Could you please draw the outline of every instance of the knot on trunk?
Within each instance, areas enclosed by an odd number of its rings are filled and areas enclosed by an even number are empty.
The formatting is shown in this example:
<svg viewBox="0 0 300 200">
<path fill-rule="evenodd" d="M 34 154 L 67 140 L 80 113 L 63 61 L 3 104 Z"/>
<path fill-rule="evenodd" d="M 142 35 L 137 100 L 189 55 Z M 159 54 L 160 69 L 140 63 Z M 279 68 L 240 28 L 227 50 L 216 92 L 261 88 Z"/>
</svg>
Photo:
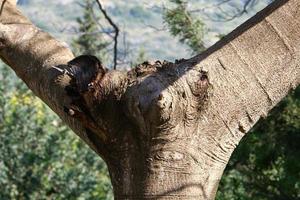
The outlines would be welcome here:
<svg viewBox="0 0 300 200">
<path fill-rule="evenodd" d="M 199 71 L 189 68 L 194 65 L 186 60 L 181 60 L 174 63 L 164 61 L 164 62 L 157 61 L 155 62 L 145 62 L 129 72 L 130 82 L 124 97 L 126 103 L 125 110 L 128 117 L 138 128 L 142 135 L 147 137 L 149 141 L 154 139 L 152 138 L 169 138 L 168 133 L 174 133 L 174 129 L 178 129 L 188 127 L 196 126 L 199 115 L 202 109 L 207 96 L 207 92 L 209 85 L 208 74 L 203 71 Z"/>
</svg>

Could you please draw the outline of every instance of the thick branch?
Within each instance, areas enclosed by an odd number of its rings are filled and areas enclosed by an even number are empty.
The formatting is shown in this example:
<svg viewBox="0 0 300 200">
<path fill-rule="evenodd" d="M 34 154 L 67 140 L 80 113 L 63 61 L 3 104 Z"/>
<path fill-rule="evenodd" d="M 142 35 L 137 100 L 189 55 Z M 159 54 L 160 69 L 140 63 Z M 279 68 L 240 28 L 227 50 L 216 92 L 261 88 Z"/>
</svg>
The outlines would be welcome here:
<svg viewBox="0 0 300 200">
<path fill-rule="evenodd" d="M 214 148 L 215 157 L 220 157 L 226 164 L 232 152 L 240 140 L 261 117 L 266 117 L 267 113 L 291 90 L 296 88 L 300 82 L 300 13 L 299 15 L 300 3 L 298 0 L 280 0 L 273 3 L 248 21 L 239 27 L 204 53 L 192 58 L 198 63 L 194 69 L 206 71 L 211 85 L 211 89 L 208 101 L 209 105 L 203 115 L 203 121 L 200 122 L 201 132 L 208 133 L 206 137 L 201 139 L 200 146 L 204 147 L 208 149 Z"/>
<path fill-rule="evenodd" d="M 1 44 L 0 55 L 1 59 L 13 69 L 16 73 L 38 97 L 39 97 L 53 110 L 61 117 L 63 121 L 67 124 L 87 143 L 96 151 L 100 154 L 101 145 L 95 146 L 91 140 L 84 125 L 86 123 L 70 116 L 64 111 L 64 107 L 72 102 L 65 89 L 70 83 L 70 77 L 67 75 L 63 75 L 52 66 L 66 65 L 74 56 L 65 43 L 58 41 L 48 34 L 35 27 L 26 17 L 24 17 L 10 1 L 1 0 L 0 3 L 3 9 L 0 18 L 0 40 Z M 105 80 L 108 88 L 102 87 L 108 95 L 113 88 L 117 87 L 114 81 L 119 81 L 113 73 L 107 73 L 110 75 Z M 104 134 L 108 133 L 100 133 Z"/>
</svg>

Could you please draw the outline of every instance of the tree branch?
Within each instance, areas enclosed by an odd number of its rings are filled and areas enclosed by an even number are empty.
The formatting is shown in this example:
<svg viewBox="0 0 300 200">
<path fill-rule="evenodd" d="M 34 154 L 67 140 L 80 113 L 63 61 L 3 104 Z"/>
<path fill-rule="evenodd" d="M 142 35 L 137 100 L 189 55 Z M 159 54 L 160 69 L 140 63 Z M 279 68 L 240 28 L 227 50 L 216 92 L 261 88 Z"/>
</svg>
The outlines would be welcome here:
<svg viewBox="0 0 300 200">
<path fill-rule="evenodd" d="M 104 16 L 105 18 L 114 29 L 115 34 L 114 37 L 114 64 L 113 68 L 116 69 L 117 64 L 117 60 L 118 48 L 117 50 L 118 41 L 119 29 L 117 25 L 113 22 L 111 18 L 107 13 L 105 9 L 103 7 L 100 1 L 101 0 L 96 0 L 97 3 L 100 10 Z"/>
<path fill-rule="evenodd" d="M 214 139 L 219 146 L 219 153 L 224 158 L 224 149 L 226 149 L 228 160 L 233 150 L 240 140 L 261 117 L 266 117 L 268 112 L 283 98 L 287 95 L 289 91 L 294 89 L 300 84 L 300 37 L 300 25 L 298 22 L 300 19 L 299 11 L 300 7 L 300 2 L 296 0 L 285 0 L 281 1 L 276 1 L 260 12 L 203 53 L 193 58 L 197 63 L 197 69 L 206 71 L 212 87 L 209 99 L 209 106 L 205 112 L 205 121 L 200 125 L 202 132 L 211 132 Z M 202 141 L 201 146 L 210 143 Z"/>
<path fill-rule="evenodd" d="M 50 108 L 60 116 L 65 123 L 71 127 L 73 131 L 77 134 L 93 149 L 101 156 L 103 147 L 100 145 L 107 132 L 97 133 L 99 138 L 97 148 L 86 131 L 85 122 L 68 115 L 64 110 L 64 106 L 69 105 L 72 100 L 66 93 L 66 87 L 70 85 L 71 78 L 52 67 L 64 68 L 67 63 L 75 57 L 69 49 L 66 44 L 56 40 L 48 34 L 35 27 L 27 18 L 23 16 L 17 8 L 8 1 L 4 0 L 0 0 L 0 3 L 3 8 L 0 18 L 0 58 L 13 69 L 16 73 L 36 95 L 42 99 Z M 102 87 L 107 95 L 119 84 L 122 73 L 117 72 L 107 73 L 105 81 L 107 85 Z"/>
</svg>

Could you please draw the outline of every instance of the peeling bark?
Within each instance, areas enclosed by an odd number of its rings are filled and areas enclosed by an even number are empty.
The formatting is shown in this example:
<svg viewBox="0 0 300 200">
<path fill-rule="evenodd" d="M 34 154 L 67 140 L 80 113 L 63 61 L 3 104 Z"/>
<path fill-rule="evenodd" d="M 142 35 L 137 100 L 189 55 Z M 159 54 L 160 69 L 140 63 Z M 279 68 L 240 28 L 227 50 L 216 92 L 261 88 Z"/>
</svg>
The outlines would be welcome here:
<svg viewBox="0 0 300 200">
<path fill-rule="evenodd" d="M 18 11 L 12 1 L 0 0 L 2 6 L 0 18 L 0 58 L 10 66 L 35 94 L 39 97 L 53 110 L 94 150 L 106 161 L 110 173 L 116 199 L 213 199 L 220 179 L 231 154 L 240 140 L 259 119 L 264 116 L 292 89 L 296 88 L 300 81 L 299 71 L 300 47 L 300 2 L 296 0 L 278 0 L 262 11 L 205 52 L 190 59 L 177 61 L 174 63 L 157 61 L 153 63 L 146 62 L 127 72 L 113 70 L 109 71 L 102 66 L 95 69 L 94 75 L 84 74 L 86 69 L 79 67 L 79 74 L 72 76 L 61 72 L 72 69 L 69 61 L 75 57 L 65 44 L 58 41 L 36 27 Z M 82 65 L 93 65 L 85 60 Z"/>
</svg>

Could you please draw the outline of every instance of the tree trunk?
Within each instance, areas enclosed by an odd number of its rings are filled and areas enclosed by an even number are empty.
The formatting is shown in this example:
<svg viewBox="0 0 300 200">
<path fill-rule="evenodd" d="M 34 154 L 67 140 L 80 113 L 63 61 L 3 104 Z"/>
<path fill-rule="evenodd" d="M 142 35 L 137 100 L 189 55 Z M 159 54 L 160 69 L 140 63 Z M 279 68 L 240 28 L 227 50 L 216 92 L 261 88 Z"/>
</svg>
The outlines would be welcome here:
<svg viewBox="0 0 300 200">
<path fill-rule="evenodd" d="M 164 62 L 144 63 L 128 72 L 102 69 L 103 73 L 98 80 L 94 82 L 94 90 L 82 93 L 77 91 L 79 98 L 75 102 L 66 89 L 72 85 L 72 77 L 56 69 L 69 68 L 65 64 L 74 58 L 68 47 L 37 28 L 21 14 L 11 0 L 1 0 L 0 31 L 0 58 L 10 66 L 35 94 L 39 97 L 53 110 L 94 150 L 106 161 L 110 173 L 116 199 L 214 199 L 220 178 L 231 154 L 240 140 L 259 119 L 267 114 L 291 89 L 295 89 L 300 81 L 299 71 L 300 45 L 300 2 L 296 0 L 277 0 L 205 52 L 188 60 L 181 60 L 174 63 Z M 80 111 L 69 109 L 78 106 Z"/>
</svg>

